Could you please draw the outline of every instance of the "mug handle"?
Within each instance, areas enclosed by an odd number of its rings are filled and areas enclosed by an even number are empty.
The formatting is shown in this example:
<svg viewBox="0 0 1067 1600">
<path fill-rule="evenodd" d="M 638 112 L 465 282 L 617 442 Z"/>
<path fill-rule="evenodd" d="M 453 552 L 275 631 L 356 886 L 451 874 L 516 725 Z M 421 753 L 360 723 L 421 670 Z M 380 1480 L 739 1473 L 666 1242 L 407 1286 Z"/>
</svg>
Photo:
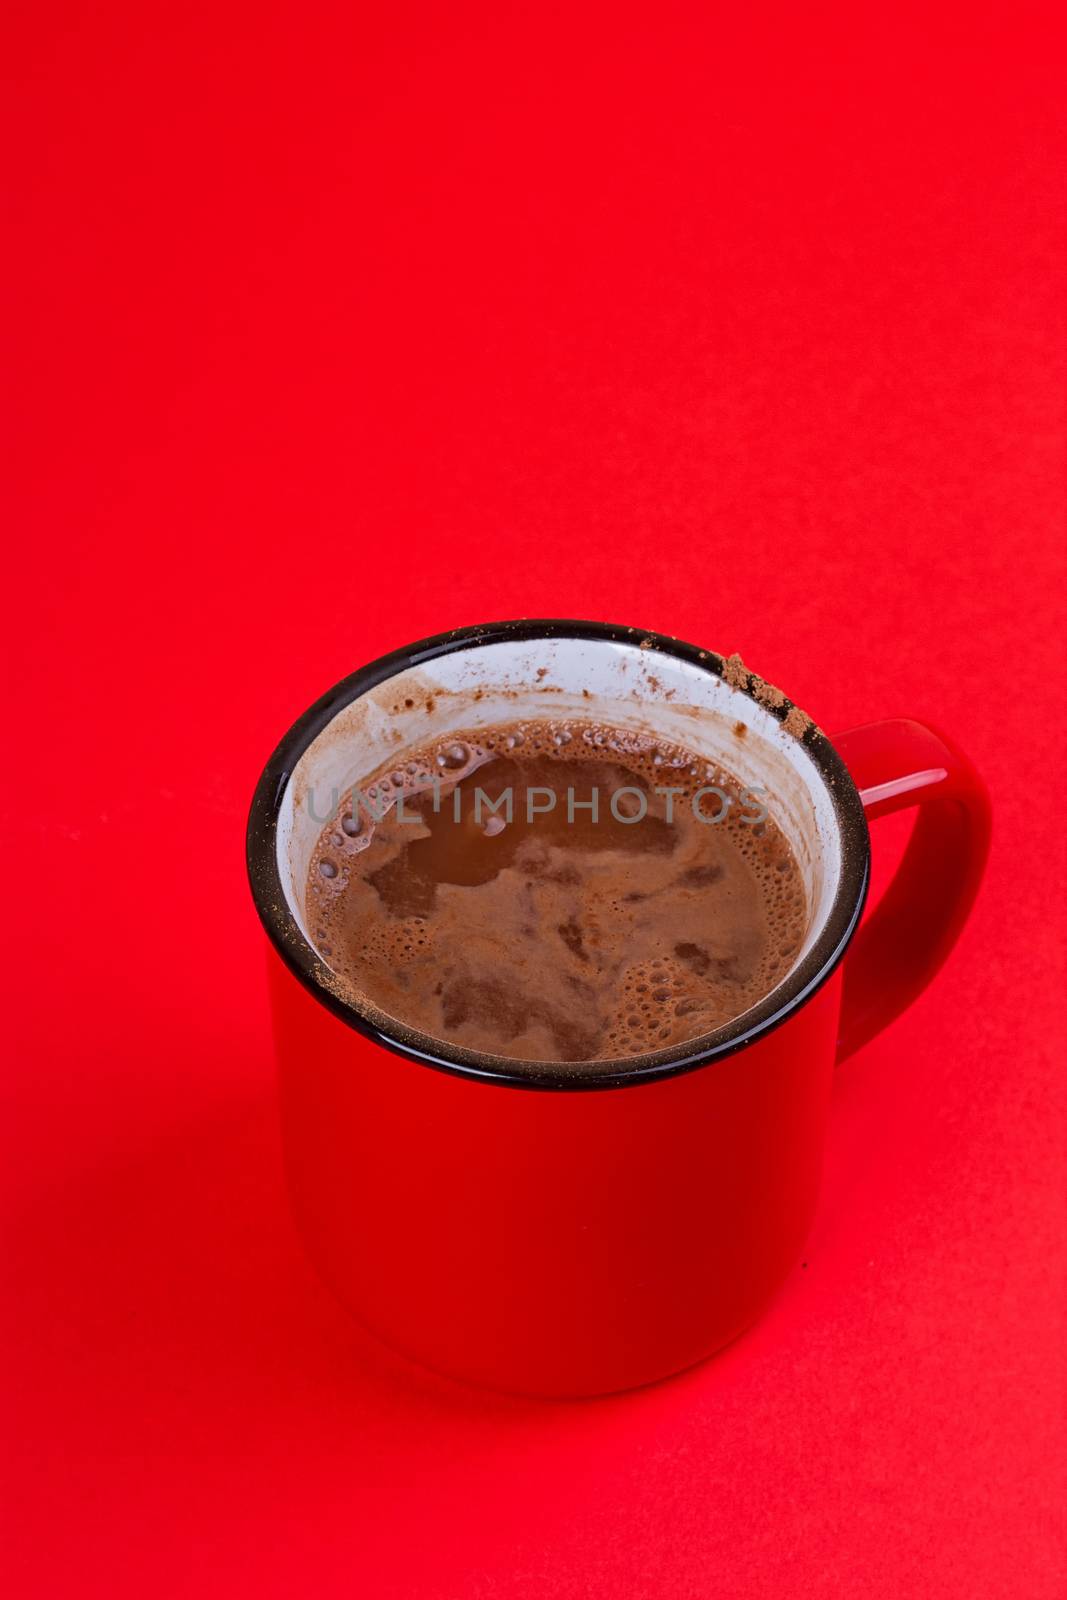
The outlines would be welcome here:
<svg viewBox="0 0 1067 1600">
<path fill-rule="evenodd" d="M 861 726 L 831 740 L 852 774 L 869 821 L 907 807 L 919 807 L 914 829 L 896 873 L 879 904 L 856 935 L 844 965 L 844 984 L 837 1059 L 844 1060 L 908 1007 L 932 979 L 951 950 L 969 914 L 982 877 L 989 849 L 991 810 L 987 787 L 969 759 L 947 738 L 916 720 L 885 720 Z"/>
</svg>

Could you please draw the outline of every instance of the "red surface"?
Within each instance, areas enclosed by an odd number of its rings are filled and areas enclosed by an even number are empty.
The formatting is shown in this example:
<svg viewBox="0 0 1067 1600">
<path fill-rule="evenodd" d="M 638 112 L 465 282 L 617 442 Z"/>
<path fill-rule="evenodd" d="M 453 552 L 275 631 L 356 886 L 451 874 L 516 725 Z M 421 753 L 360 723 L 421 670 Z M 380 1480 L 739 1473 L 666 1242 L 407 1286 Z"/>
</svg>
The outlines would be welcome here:
<svg viewBox="0 0 1067 1600">
<path fill-rule="evenodd" d="M 799 10 L 725 22 L 702 7 L 559 15 L 508 6 L 326 10 L 131 6 L 27 11 L 9 51 L 15 293 L 9 665 L 8 927 L 4 1136 L 7 1591 L 21 1595 L 495 1597 L 1059 1596 L 1063 1590 L 1062 904 L 1063 678 L 1054 645 L 1063 575 L 1062 166 L 1058 55 L 1037 12 L 1009 6 L 937 16 Z M 927 717 L 956 736 L 992 782 L 997 817 L 990 876 L 959 947 L 929 993 L 838 1075 L 823 1196 L 805 1260 L 760 1326 L 713 1363 L 660 1387 L 603 1403 L 541 1404 L 485 1396 L 405 1366 L 354 1328 L 304 1262 L 283 1197 L 260 934 L 243 881 L 241 839 L 247 796 L 273 739 L 317 692 L 370 654 L 441 628 L 493 616 L 548 613 L 630 620 L 742 653 L 832 729 L 891 714 Z"/>
</svg>

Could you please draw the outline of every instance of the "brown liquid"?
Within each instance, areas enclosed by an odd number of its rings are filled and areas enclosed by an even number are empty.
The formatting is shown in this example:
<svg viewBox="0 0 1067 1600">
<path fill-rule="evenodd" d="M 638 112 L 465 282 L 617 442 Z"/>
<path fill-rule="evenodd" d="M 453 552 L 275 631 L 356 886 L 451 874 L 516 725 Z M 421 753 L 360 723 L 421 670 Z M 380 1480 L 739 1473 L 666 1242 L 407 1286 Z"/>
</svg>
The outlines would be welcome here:
<svg viewBox="0 0 1067 1600">
<path fill-rule="evenodd" d="M 414 1030 L 480 1052 L 524 1059 L 578 1062 L 641 1055 L 696 1038 L 737 1017 L 761 999 L 788 970 L 806 930 L 806 904 L 800 873 L 787 842 L 753 797 L 728 775 L 671 742 L 590 723 L 538 721 L 457 734 L 405 756 L 401 766 L 370 779 L 324 828 L 309 869 L 306 903 L 311 938 L 357 1008 L 381 1012 Z M 657 786 L 677 788 L 673 800 L 655 792 Z M 597 820 L 585 805 L 597 790 Z"/>
</svg>

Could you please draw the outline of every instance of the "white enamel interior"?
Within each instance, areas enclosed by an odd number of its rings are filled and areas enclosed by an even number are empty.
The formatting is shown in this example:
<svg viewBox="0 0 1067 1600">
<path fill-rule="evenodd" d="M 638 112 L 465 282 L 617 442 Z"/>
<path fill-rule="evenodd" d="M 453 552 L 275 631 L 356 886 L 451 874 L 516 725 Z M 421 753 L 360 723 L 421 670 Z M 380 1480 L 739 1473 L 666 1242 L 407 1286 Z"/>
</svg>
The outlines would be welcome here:
<svg viewBox="0 0 1067 1600">
<path fill-rule="evenodd" d="M 277 856 L 280 878 L 290 910 L 310 943 L 303 897 L 310 861 L 321 828 L 338 799 L 404 750 L 459 731 L 523 718 L 572 716 L 656 732 L 731 772 L 742 784 L 756 790 L 789 841 L 803 873 L 809 909 L 808 931 L 793 968 L 804 958 L 823 927 L 835 897 L 841 873 L 841 843 L 834 807 L 821 773 L 804 746 L 765 709 L 712 673 L 650 647 L 599 640 L 555 638 L 472 646 L 402 672 L 347 705 L 309 746 L 292 773 L 282 800 L 277 829 Z M 740 721 L 748 731 L 741 738 L 735 730 Z"/>
</svg>

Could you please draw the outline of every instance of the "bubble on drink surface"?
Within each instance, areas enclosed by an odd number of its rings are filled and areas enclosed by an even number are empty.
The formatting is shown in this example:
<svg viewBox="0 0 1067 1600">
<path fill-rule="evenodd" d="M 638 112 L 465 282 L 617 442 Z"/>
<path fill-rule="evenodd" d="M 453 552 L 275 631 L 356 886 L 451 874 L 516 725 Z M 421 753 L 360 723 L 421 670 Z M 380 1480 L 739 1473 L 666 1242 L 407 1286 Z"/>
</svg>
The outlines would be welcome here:
<svg viewBox="0 0 1067 1600">
<path fill-rule="evenodd" d="M 466 744 L 455 742 L 444 747 L 437 755 L 437 764 L 446 770 L 455 771 L 465 766 L 470 759 L 470 752 Z"/>
<path fill-rule="evenodd" d="M 363 832 L 365 824 L 363 818 L 358 812 L 343 816 L 341 820 L 341 827 L 344 834 L 350 838 L 355 838 Z"/>
<path fill-rule="evenodd" d="M 371 821 L 378 822 L 383 821 L 393 809 L 398 797 L 388 776 L 366 790 L 363 798 L 369 810 Z"/>
<path fill-rule="evenodd" d="M 500 834 L 506 826 L 504 818 L 496 815 L 492 815 L 486 820 L 483 826 L 483 832 L 486 837 L 494 837 Z"/>
<path fill-rule="evenodd" d="M 328 858 L 322 858 L 319 863 L 319 872 L 324 878 L 332 880 L 337 877 L 338 869 L 335 863 Z"/>
<path fill-rule="evenodd" d="M 523 744 L 524 740 L 524 734 L 520 729 L 516 729 L 505 739 L 506 747 L 510 749 L 515 748 Z"/>
</svg>

